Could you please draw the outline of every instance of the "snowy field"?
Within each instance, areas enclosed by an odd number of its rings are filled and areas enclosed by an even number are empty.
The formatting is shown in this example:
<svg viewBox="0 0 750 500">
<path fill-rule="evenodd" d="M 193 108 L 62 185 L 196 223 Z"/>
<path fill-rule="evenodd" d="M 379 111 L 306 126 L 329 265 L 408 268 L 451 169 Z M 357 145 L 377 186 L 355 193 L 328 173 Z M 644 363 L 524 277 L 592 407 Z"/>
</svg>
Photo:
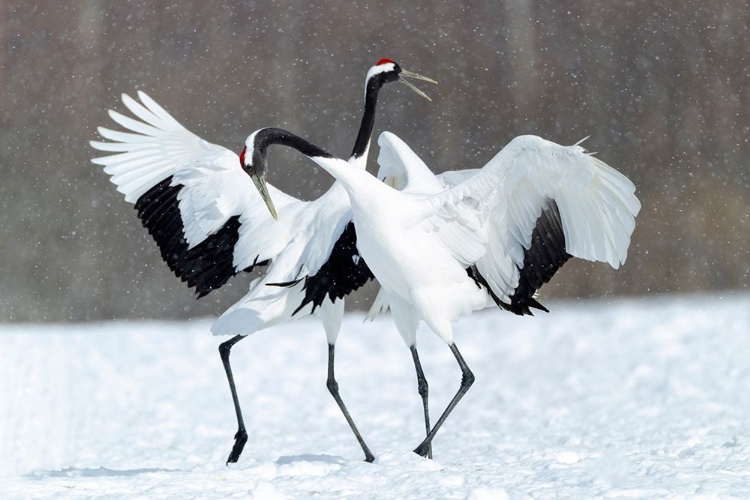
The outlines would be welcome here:
<svg viewBox="0 0 750 500">
<path fill-rule="evenodd" d="M 22 498 L 398 498 L 521 499 L 534 498 L 750 498 L 750 295 L 733 295 L 546 303 L 553 313 L 526 319 L 491 310 L 457 323 L 457 343 L 478 380 L 435 439 L 433 462 L 410 453 L 423 437 L 421 405 L 410 355 L 387 317 L 364 325 L 360 314 L 346 318 L 337 353 L 337 375 L 344 398 L 377 459 L 372 465 L 361 461 L 361 451 L 326 388 L 326 347 L 321 325 L 309 319 L 260 333 L 236 346 L 232 358 L 250 438 L 238 465 L 224 466 L 236 427 L 230 396 L 217 350 L 219 340 L 208 333 L 210 322 L 122 322 L 76 325 L 0 325 L 0 498 Z M 448 348 L 423 328 L 419 338 L 423 365 L 430 384 L 434 420 L 459 386 L 460 372 Z"/>
</svg>

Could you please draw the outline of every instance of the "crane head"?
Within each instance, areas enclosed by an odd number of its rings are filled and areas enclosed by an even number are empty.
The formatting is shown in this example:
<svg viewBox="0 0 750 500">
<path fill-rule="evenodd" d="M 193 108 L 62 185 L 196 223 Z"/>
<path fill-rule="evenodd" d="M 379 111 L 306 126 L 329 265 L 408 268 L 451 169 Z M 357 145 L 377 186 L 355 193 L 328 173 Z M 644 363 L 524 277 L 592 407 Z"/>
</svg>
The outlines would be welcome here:
<svg viewBox="0 0 750 500">
<path fill-rule="evenodd" d="M 367 73 L 365 89 L 368 91 L 370 85 L 374 85 L 378 88 L 384 84 L 396 81 L 400 82 L 425 99 L 431 100 L 428 96 L 409 81 L 406 79 L 414 79 L 428 82 L 436 84 L 435 80 L 401 68 L 399 64 L 392 60 L 387 58 L 383 58 L 378 61 Z"/>
<path fill-rule="evenodd" d="M 260 130 L 255 132 L 248 137 L 242 150 L 239 156 L 240 163 L 243 170 L 249 175 L 271 214 L 274 219 L 278 220 L 278 216 L 268 190 L 267 181 L 267 160 L 266 156 L 267 152 L 266 148 L 256 147 L 255 138 Z"/>
</svg>

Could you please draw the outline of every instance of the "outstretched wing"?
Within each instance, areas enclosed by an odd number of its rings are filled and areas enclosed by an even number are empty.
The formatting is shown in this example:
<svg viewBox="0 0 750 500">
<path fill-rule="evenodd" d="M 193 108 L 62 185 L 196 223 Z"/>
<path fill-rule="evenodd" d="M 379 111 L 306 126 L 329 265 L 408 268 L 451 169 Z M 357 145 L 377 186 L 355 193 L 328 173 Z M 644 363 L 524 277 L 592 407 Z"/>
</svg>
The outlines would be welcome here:
<svg viewBox="0 0 750 500">
<path fill-rule="evenodd" d="M 159 246 L 163 258 L 175 274 L 196 290 L 199 297 L 221 286 L 235 274 L 266 263 L 277 255 L 299 231 L 290 217 L 283 218 L 287 223 L 273 221 L 248 176 L 241 170 L 238 156 L 225 148 L 209 143 L 186 129 L 144 92 L 138 92 L 141 103 L 126 95 L 122 96 L 123 102 L 136 118 L 131 118 L 110 110 L 110 117 L 128 131 L 115 131 L 102 127 L 98 128 L 100 135 L 111 142 L 90 142 L 93 148 L 114 154 L 93 159 L 93 163 L 101 165 L 128 202 L 134 203 L 140 219 Z M 298 210 L 304 203 L 268 185 L 280 213 Z"/>
<path fill-rule="evenodd" d="M 478 173 L 451 189 L 424 199 L 422 223 L 439 232 L 447 225 L 458 223 L 478 234 L 476 241 L 486 240 L 484 254 L 472 264 L 498 303 L 519 314 L 529 313 L 528 307 L 538 307 L 533 295 L 538 287 L 547 282 L 570 256 L 609 263 L 614 269 L 624 263 L 640 205 L 634 194 L 635 186 L 623 175 L 587 153 L 579 146 L 564 147 L 535 136 L 522 136 L 513 140 Z M 450 238 L 442 239 L 459 256 L 462 251 Z M 464 260 L 470 261 L 473 256 L 465 256 Z"/>
</svg>

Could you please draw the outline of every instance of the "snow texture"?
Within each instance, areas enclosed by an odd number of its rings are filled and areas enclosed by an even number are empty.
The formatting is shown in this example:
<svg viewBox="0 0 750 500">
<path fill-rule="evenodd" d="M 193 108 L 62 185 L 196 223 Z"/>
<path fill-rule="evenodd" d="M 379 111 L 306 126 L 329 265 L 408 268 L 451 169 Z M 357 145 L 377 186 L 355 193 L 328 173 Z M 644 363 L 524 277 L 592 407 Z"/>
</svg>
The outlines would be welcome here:
<svg viewBox="0 0 750 500">
<path fill-rule="evenodd" d="M 210 322 L 122 322 L 70 325 L 0 325 L 0 490 L 2 498 L 373 498 L 543 499 L 550 498 L 750 498 L 750 295 L 705 296 L 546 303 L 553 312 L 523 319 L 500 311 L 486 311 L 465 319 L 456 326 L 456 342 L 478 379 L 436 438 L 433 462 L 410 453 L 423 437 L 421 409 L 411 357 L 388 317 L 363 325 L 361 314 L 346 317 L 337 353 L 337 376 L 343 396 L 377 460 L 368 465 L 325 385 L 326 338 L 319 323 L 306 319 L 256 334 L 235 347 L 232 358 L 249 432 L 249 442 L 238 464 L 224 466 L 236 427 L 230 396 L 216 347 L 220 340 L 209 335 Z M 423 328 L 419 337 L 422 362 L 429 381 L 433 422 L 459 385 L 460 372 L 448 348 Z"/>
</svg>

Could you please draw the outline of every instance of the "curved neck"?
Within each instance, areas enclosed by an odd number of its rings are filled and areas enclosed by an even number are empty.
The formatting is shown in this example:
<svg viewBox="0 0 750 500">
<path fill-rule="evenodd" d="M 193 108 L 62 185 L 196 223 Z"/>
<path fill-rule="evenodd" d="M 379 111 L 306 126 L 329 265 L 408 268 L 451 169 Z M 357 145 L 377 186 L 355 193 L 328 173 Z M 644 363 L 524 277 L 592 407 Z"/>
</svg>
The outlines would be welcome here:
<svg viewBox="0 0 750 500">
<path fill-rule="evenodd" d="M 307 157 L 320 166 L 338 180 L 360 172 L 357 168 L 352 170 L 347 162 L 336 157 L 323 149 L 292 133 L 280 128 L 267 128 L 257 131 L 254 135 L 253 161 L 249 167 L 254 170 L 249 174 L 264 177 L 268 170 L 268 148 L 272 145 L 281 145 L 294 149 Z"/>
<path fill-rule="evenodd" d="M 378 94 L 384 83 L 383 79 L 377 75 L 368 79 L 366 83 L 364 112 L 359 131 L 354 147 L 351 154 L 351 158 L 361 158 L 367 154 L 368 149 L 374 125 L 377 103 Z"/>
<path fill-rule="evenodd" d="M 306 156 L 325 170 L 337 180 L 341 182 L 350 197 L 359 195 L 352 193 L 373 193 L 380 189 L 391 189 L 364 170 L 352 168 L 348 162 L 336 157 L 319 147 L 294 134 L 280 128 L 265 128 L 254 133 L 254 140 L 253 162 L 244 170 L 253 177 L 265 179 L 268 164 L 267 159 L 268 147 L 275 144 L 292 148 Z"/>
<path fill-rule="evenodd" d="M 257 154 L 265 167 L 267 160 L 267 151 L 269 146 L 277 144 L 289 147 L 298 151 L 304 155 L 310 157 L 334 158 L 333 155 L 304 139 L 292 133 L 280 128 L 265 128 L 257 132 L 254 139 L 254 159 Z"/>
</svg>

